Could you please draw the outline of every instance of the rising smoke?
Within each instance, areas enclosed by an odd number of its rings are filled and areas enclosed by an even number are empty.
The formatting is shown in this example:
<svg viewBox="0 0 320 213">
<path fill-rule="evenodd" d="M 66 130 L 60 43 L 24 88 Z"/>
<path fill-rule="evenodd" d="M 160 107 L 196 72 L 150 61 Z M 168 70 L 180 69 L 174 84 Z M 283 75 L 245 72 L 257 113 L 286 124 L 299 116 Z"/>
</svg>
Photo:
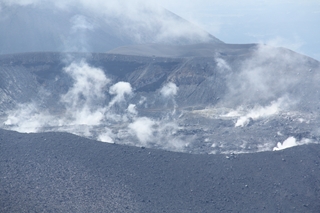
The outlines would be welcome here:
<svg viewBox="0 0 320 213">
<path fill-rule="evenodd" d="M 112 143 L 122 143 L 148 147 L 153 146 L 160 148 L 178 151 L 183 151 L 185 143 L 184 139 L 175 133 L 181 128 L 174 120 L 166 118 L 158 119 L 144 116 L 140 117 L 137 107 L 145 102 L 140 100 L 136 103 L 130 103 L 131 98 L 135 95 L 130 83 L 121 81 L 113 84 L 111 80 L 106 77 L 103 70 L 90 66 L 84 59 L 77 62 L 73 62 L 62 70 L 73 79 L 73 83 L 66 93 L 62 94 L 58 102 L 62 106 L 63 111 L 58 114 L 54 114 L 42 108 L 35 103 L 21 104 L 14 110 L 7 112 L 8 116 L 4 124 L 4 128 L 22 132 L 64 131 L 105 142 Z M 173 83 L 169 82 L 160 89 L 160 93 L 164 96 L 161 98 L 173 100 L 179 88 Z"/>
<path fill-rule="evenodd" d="M 99 125 L 101 122 L 106 109 L 103 105 L 103 101 L 105 98 L 105 90 L 108 83 L 110 83 L 110 80 L 106 78 L 102 70 L 95 68 L 91 67 L 83 61 L 79 63 L 72 63 L 63 70 L 74 79 L 74 83 L 73 85 L 66 94 L 62 95 L 60 102 L 64 104 L 66 110 L 65 114 L 69 116 L 64 118 L 70 121 L 68 123 L 72 125 Z M 62 124 L 66 123 L 66 121 L 61 121 Z"/>
<path fill-rule="evenodd" d="M 105 97 L 105 89 L 110 80 L 106 78 L 102 70 L 91 67 L 83 60 L 78 63 L 72 63 L 64 69 L 65 73 L 71 76 L 74 82 L 71 88 L 65 94 L 61 95 L 59 102 L 64 108 L 63 116 L 56 116 L 43 109 L 35 103 L 24 104 L 18 105 L 17 109 L 10 112 L 7 121 L 3 124 L 12 126 L 12 129 L 22 132 L 33 132 L 44 131 L 45 128 L 57 128 L 61 131 L 65 127 L 72 128 L 70 127 L 75 126 L 75 130 L 69 132 L 77 133 L 79 125 L 92 126 L 100 125 L 104 117 L 104 115 L 107 109 L 103 106 Z M 84 131 L 83 135 L 88 136 L 91 129 Z"/>
<path fill-rule="evenodd" d="M 273 151 L 277 151 L 292 147 L 296 146 L 301 145 L 312 143 L 316 143 L 310 139 L 306 138 L 301 139 L 303 140 L 297 141 L 297 139 L 296 138 L 291 136 L 292 137 L 288 137 L 285 141 L 282 142 L 284 143 L 278 142 L 276 147 L 273 148 Z"/>
<path fill-rule="evenodd" d="M 178 88 L 174 83 L 170 82 L 167 84 L 163 87 L 162 87 L 160 91 L 161 95 L 165 97 L 165 98 L 172 97 L 176 95 L 177 95 L 178 89 Z"/>
<path fill-rule="evenodd" d="M 224 99 L 224 103 L 233 106 L 236 104 L 251 105 L 258 103 L 266 105 L 284 96 L 291 96 L 287 92 L 301 85 L 302 81 L 300 74 L 306 72 L 305 64 L 307 64 L 307 57 L 302 57 L 282 48 L 276 48 L 265 45 L 258 45 L 253 53 L 251 57 L 241 62 L 240 67 L 233 67 L 233 69 L 237 71 L 232 75 L 228 76 L 228 81 L 227 81 L 229 92 Z M 308 76 L 304 76 L 305 79 Z"/>
<path fill-rule="evenodd" d="M 311 68 L 305 67 L 311 64 L 307 57 L 301 57 L 297 54 L 283 48 L 275 48 L 271 46 L 263 45 L 258 45 L 252 57 L 242 63 L 241 72 L 235 77 L 237 79 L 229 78 L 236 81 L 229 82 L 230 90 L 230 94 L 234 101 L 239 101 L 244 109 L 238 118 L 235 124 L 236 127 L 243 127 L 249 124 L 250 120 L 264 119 L 266 120 L 287 114 L 295 116 L 288 122 L 295 122 L 299 123 L 300 120 L 310 122 L 310 117 L 307 115 L 312 108 L 312 102 L 307 95 L 313 93 L 306 88 L 312 88 L 315 84 L 314 79 L 318 79 L 317 75 L 310 75 Z M 282 144 L 280 143 L 272 150 L 279 150 L 298 145 L 307 144 L 311 142 L 316 143 L 314 140 L 306 138 L 298 140 L 289 134 L 287 139 Z M 309 125 L 309 130 L 313 134 L 318 131 Z M 287 122 L 288 128 L 293 124 Z M 254 106 L 250 110 L 247 110 L 249 106 Z M 305 112 L 306 108 L 310 108 Z"/>
<path fill-rule="evenodd" d="M 238 117 L 236 123 L 235 122 L 235 127 L 244 127 L 248 125 L 249 125 L 251 120 L 253 121 L 259 119 L 261 119 L 276 115 L 282 111 L 285 111 L 288 107 L 288 103 L 290 103 L 290 101 L 286 96 L 275 101 L 272 101 L 270 105 L 263 107 L 259 105 L 255 105 L 252 109 L 245 109 L 241 106 L 238 110 L 229 112 L 229 113 L 223 116 L 228 117 L 234 117 L 235 115 Z"/>
</svg>

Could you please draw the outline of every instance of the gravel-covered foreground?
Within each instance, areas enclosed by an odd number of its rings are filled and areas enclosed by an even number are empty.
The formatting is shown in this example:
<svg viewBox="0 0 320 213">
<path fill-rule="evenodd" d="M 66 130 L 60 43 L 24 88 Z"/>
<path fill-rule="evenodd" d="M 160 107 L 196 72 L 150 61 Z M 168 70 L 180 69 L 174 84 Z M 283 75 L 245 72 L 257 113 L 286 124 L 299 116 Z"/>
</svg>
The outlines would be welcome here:
<svg viewBox="0 0 320 213">
<path fill-rule="evenodd" d="M 4 130 L 0 130 L 0 212 L 140 212 L 262 212 L 320 212 L 320 146 L 315 144 L 296 147 L 282 151 L 235 155 L 195 155 L 96 142 L 66 133 L 51 133 L 23 134 Z"/>
</svg>

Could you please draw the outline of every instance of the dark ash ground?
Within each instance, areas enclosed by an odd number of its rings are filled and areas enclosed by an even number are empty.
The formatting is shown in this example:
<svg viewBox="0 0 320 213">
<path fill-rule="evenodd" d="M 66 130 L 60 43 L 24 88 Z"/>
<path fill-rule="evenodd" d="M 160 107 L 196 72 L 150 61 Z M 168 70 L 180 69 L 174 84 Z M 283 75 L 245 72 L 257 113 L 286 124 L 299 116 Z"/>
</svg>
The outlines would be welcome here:
<svg viewBox="0 0 320 213">
<path fill-rule="evenodd" d="M 49 133 L 23 134 L 0 129 L 0 212 L 178 212 L 319 212 L 320 206 L 320 145 L 306 145 L 275 152 L 266 152 L 250 154 L 228 155 L 195 155 L 119 145 L 115 145 L 92 141 L 66 133 Z"/>
</svg>

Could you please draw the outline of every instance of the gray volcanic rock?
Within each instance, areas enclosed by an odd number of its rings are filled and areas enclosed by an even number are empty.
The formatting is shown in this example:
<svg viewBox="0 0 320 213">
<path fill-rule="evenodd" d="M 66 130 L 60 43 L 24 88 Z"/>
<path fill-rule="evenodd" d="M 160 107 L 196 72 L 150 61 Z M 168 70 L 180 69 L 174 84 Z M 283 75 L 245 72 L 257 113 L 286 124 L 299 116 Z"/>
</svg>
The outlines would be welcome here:
<svg viewBox="0 0 320 213">
<path fill-rule="evenodd" d="M 195 155 L 150 149 L 108 144 L 93 141 L 65 133 L 52 133 L 22 134 L 0 129 L 0 212 L 140 212 L 289 212 L 304 212 L 317 213 L 320 207 L 319 201 L 320 197 L 320 145 L 306 145 L 277 152 L 231 155 Z"/>
</svg>

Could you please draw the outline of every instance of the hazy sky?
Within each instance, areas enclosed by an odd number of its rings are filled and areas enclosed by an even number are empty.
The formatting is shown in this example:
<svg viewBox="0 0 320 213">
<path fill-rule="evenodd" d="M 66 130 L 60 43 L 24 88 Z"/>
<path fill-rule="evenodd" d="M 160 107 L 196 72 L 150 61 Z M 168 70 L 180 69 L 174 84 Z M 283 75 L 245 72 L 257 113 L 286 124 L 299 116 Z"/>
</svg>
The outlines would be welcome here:
<svg viewBox="0 0 320 213">
<path fill-rule="evenodd" d="M 179 0 L 162 0 L 159 4 L 186 19 L 198 25 L 221 40 L 228 43 L 252 43 L 261 42 L 278 46 L 284 46 L 317 59 L 320 60 L 320 0 L 240 0 L 191 0 L 187 1 Z"/>
</svg>

